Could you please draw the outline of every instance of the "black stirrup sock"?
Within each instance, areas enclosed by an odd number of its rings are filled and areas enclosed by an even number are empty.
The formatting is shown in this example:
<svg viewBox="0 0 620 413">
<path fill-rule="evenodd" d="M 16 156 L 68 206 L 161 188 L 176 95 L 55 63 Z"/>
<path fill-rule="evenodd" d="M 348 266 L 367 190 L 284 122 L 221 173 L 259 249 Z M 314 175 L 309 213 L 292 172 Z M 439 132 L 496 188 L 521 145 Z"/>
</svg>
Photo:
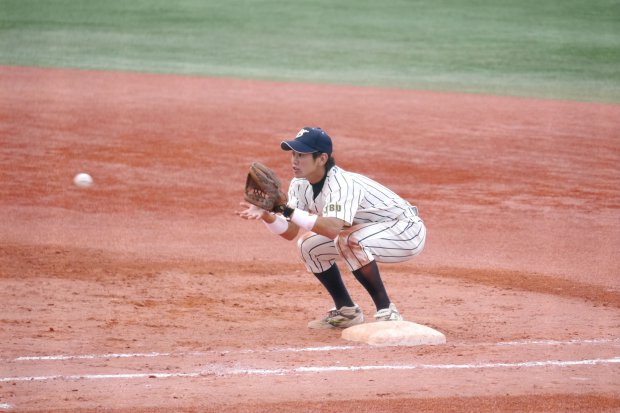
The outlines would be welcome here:
<svg viewBox="0 0 620 413">
<path fill-rule="evenodd" d="M 382 281 L 376 261 L 374 260 L 357 270 L 353 271 L 354 276 L 367 291 L 373 300 L 377 309 L 377 311 L 383 309 L 388 308 L 390 304 L 390 300 Z"/>
<path fill-rule="evenodd" d="M 329 269 L 321 273 L 313 273 L 316 277 L 326 289 L 332 298 L 337 309 L 339 309 L 343 306 L 352 307 L 354 304 L 342 280 L 342 277 L 336 264 L 333 264 Z"/>
</svg>

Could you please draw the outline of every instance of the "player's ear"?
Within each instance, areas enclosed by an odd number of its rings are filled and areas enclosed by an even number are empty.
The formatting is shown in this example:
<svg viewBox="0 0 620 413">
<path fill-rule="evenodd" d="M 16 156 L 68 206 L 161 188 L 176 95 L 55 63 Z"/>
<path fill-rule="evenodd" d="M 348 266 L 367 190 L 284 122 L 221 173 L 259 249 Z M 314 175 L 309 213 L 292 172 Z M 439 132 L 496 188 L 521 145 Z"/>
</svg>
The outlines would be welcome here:
<svg viewBox="0 0 620 413">
<path fill-rule="evenodd" d="M 321 165 L 324 166 L 327 162 L 329 158 L 329 155 L 325 153 L 321 153 L 320 157 Z"/>
</svg>

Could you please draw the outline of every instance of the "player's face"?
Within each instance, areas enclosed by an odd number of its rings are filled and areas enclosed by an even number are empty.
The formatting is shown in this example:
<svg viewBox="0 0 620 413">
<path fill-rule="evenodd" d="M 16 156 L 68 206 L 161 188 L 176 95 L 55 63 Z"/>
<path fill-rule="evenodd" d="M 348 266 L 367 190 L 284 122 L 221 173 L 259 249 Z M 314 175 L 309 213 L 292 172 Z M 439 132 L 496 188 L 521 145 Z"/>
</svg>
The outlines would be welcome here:
<svg viewBox="0 0 620 413">
<path fill-rule="evenodd" d="M 312 183 L 318 182 L 323 178 L 325 161 L 326 155 L 321 155 L 315 159 L 311 154 L 299 153 L 292 150 L 292 166 L 295 177 L 306 179 Z"/>
</svg>

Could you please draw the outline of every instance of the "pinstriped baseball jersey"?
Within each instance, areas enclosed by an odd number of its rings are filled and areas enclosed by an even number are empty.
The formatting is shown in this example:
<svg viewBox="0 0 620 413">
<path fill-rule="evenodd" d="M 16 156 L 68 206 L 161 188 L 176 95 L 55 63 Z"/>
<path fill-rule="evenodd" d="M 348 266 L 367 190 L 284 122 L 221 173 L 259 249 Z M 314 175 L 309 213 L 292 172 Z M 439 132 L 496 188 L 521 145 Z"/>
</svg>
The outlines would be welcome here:
<svg viewBox="0 0 620 413">
<path fill-rule="evenodd" d="M 294 178 L 290 184 L 288 194 L 289 200 L 288 205 L 293 208 L 297 208 L 311 212 L 324 217 L 333 217 L 341 219 L 349 225 L 376 222 L 385 222 L 395 220 L 409 220 L 417 218 L 417 208 L 383 185 L 363 175 L 346 171 L 336 165 L 328 171 L 322 190 L 314 200 L 312 185 L 305 179 Z"/>
</svg>

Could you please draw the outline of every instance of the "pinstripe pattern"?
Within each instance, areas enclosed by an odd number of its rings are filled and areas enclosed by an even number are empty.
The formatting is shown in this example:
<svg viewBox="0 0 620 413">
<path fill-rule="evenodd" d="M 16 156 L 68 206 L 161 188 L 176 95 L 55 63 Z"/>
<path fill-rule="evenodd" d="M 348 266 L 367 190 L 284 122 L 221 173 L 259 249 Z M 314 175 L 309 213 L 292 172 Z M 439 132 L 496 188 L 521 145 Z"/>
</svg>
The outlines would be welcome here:
<svg viewBox="0 0 620 413">
<path fill-rule="evenodd" d="M 309 272 L 318 273 L 325 271 L 341 256 L 350 270 L 354 271 L 374 260 L 381 262 L 402 262 L 419 254 L 425 248 L 426 230 L 424 223 L 418 216 L 416 208 L 384 186 L 362 175 L 348 172 L 334 166 L 329 172 L 321 193 L 314 199 L 310 183 L 303 179 L 292 179 L 289 189 L 289 206 L 305 210 L 326 217 L 334 217 L 344 220 L 348 225 L 335 240 L 310 232 L 301 236 L 297 242 L 301 258 Z"/>
<path fill-rule="evenodd" d="M 335 165 L 328 173 L 326 181 L 320 194 L 313 200 L 312 186 L 307 180 L 295 178 L 291 181 L 288 194 L 289 200 L 289 206 L 311 212 L 326 217 L 335 217 L 343 220 L 350 225 L 373 222 L 383 222 L 398 219 L 414 219 L 417 215 L 417 208 L 386 187 L 363 175 L 346 171 Z"/>
<path fill-rule="evenodd" d="M 424 247 L 426 238 L 426 229 L 424 223 L 418 218 L 416 221 L 407 221 L 395 220 L 387 222 L 371 223 L 352 226 L 346 229 L 334 240 L 324 236 L 310 232 L 303 234 L 298 241 L 299 253 L 309 272 L 318 273 L 325 271 L 335 262 L 338 257 L 342 257 L 347 266 L 352 272 L 374 260 L 384 263 L 393 263 L 406 261 L 421 253 Z"/>
<path fill-rule="evenodd" d="M 311 232 L 306 232 L 297 241 L 299 254 L 308 271 L 314 273 L 320 273 L 329 269 L 335 262 L 339 255 L 333 240 L 327 237 Z"/>
</svg>

